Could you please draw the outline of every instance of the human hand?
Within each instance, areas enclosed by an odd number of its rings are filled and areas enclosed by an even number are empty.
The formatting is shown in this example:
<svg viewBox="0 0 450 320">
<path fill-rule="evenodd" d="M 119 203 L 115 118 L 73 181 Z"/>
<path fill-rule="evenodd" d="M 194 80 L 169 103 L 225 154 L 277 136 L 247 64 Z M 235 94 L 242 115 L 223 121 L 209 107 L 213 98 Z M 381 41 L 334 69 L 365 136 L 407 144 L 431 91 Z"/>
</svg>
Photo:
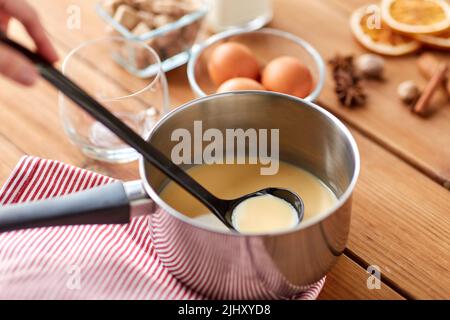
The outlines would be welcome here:
<svg viewBox="0 0 450 320">
<path fill-rule="evenodd" d="M 46 34 L 44 29 L 35 10 L 24 0 L 0 0 L 0 30 L 6 34 L 9 20 L 12 18 L 19 20 L 25 28 L 33 40 L 39 53 L 50 62 L 53 63 L 58 60 L 57 54 L 49 39 Z M 10 48 L 0 44 L 0 73 L 13 80 L 24 85 L 32 85 L 38 77 L 38 73 L 35 67 L 26 57 Z"/>
</svg>

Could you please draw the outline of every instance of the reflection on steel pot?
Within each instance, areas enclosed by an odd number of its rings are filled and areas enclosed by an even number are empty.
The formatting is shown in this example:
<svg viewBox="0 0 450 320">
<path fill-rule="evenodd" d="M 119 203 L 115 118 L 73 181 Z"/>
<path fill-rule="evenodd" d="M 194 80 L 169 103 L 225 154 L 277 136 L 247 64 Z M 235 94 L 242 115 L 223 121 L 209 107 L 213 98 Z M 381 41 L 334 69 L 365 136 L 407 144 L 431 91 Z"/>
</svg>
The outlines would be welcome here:
<svg viewBox="0 0 450 320">
<path fill-rule="evenodd" d="M 236 92 L 211 96 L 191 102 L 173 111 L 160 121 L 149 136 L 149 142 L 168 156 L 177 142 L 171 141 L 171 134 L 175 129 L 184 128 L 193 134 L 193 122 L 201 119 L 204 129 L 215 128 L 224 132 L 227 128 L 258 129 L 279 128 L 280 159 L 309 171 L 324 181 L 339 198 L 337 204 L 327 211 L 301 223 L 298 227 L 290 231 L 274 234 L 250 236 L 214 231 L 174 210 L 160 198 L 159 194 L 167 182 L 167 178 L 157 169 L 142 160 L 140 168 L 146 191 L 159 206 L 159 210 L 150 217 L 155 248 L 164 264 L 175 277 L 197 291 L 212 298 L 247 299 L 289 297 L 302 291 L 309 285 L 321 279 L 332 266 L 345 247 L 349 230 L 351 206 L 351 197 L 359 171 L 359 154 L 354 140 L 343 124 L 328 112 L 310 103 L 285 95 L 266 92 Z"/>
</svg>

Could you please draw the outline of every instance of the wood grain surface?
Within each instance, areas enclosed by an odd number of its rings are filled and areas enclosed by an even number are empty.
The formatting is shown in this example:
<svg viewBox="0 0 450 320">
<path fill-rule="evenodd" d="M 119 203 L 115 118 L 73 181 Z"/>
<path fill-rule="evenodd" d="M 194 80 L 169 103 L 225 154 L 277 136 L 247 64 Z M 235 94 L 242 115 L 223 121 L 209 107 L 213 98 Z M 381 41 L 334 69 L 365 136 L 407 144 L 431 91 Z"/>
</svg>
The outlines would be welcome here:
<svg viewBox="0 0 450 320">
<path fill-rule="evenodd" d="M 322 300 L 342 299 L 353 300 L 381 299 L 386 300 L 401 300 L 405 298 L 396 292 L 387 285 L 381 282 L 380 288 L 376 288 L 368 289 L 367 284 L 368 274 L 356 263 L 346 256 L 344 255 L 339 258 L 337 263 L 332 270 L 327 276 L 326 282 L 324 288 L 318 298 Z"/>
<path fill-rule="evenodd" d="M 398 100 L 395 93 L 397 83 L 411 78 L 421 84 L 425 83 L 415 66 L 416 54 L 405 57 L 386 59 L 386 82 L 366 82 L 369 99 L 366 107 L 355 110 L 344 109 L 337 103 L 330 76 L 319 99 L 319 104 L 328 109 L 348 124 L 356 138 L 361 153 L 362 163 L 360 179 L 355 191 L 352 221 L 347 255 L 341 257 L 331 272 L 320 299 L 363 299 L 450 298 L 450 192 L 442 186 L 450 181 L 450 108 L 448 104 L 441 104 L 430 118 L 422 119 L 410 113 Z M 42 81 L 33 89 L 25 89 L 0 78 L 0 178 L 2 184 L 22 154 L 28 154 L 59 160 L 125 180 L 138 179 L 137 164 L 107 165 L 87 158 L 68 142 L 59 119 L 57 95 L 54 89 Z M 357 54 L 365 51 L 353 39 L 348 26 L 350 11 L 368 1 L 356 0 L 274 0 L 275 16 L 271 26 L 289 31 L 311 42 L 327 60 L 336 53 Z M 62 57 L 71 49 L 86 40 L 104 36 L 104 24 L 94 11 L 94 2 L 79 0 L 35 0 L 35 5 Z M 168 73 L 172 108 L 193 98 L 186 77 L 185 66 Z M 381 269 L 383 283 L 381 290 L 369 290 L 366 285 L 368 265 L 376 265 Z M 81 10 L 81 30 L 66 29 L 67 8 L 76 4 Z M 11 35 L 22 42 L 30 43 L 20 26 L 12 24 Z"/>
</svg>

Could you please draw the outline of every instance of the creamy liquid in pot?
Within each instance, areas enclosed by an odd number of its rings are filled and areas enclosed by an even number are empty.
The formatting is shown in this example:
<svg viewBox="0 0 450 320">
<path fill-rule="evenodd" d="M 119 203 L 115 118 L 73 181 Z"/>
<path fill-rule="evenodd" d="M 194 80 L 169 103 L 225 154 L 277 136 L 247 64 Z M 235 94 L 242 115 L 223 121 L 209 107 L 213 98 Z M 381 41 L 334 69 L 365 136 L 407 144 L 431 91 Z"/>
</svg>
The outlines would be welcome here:
<svg viewBox="0 0 450 320">
<path fill-rule="evenodd" d="M 189 169 L 188 173 L 208 190 L 218 197 L 226 199 L 233 199 L 252 192 L 269 187 L 285 188 L 297 193 L 303 200 L 305 208 L 303 221 L 323 212 L 335 204 L 337 199 L 334 193 L 318 178 L 312 174 L 302 169 L 287 163 L 280 161 L 278 173 L 274 175 L 260 175 L 261 166 L 253 164 L 223 164 L 199 165 Z M 197 200 L 173 182 L 169 182 L 160 194 L 161 198 L 173 208 L 189 217 L 194 219 L 205 225 L 218 230 L 227 230 L 227 228 Z M 253 217 L 245 221 L 246 226 L 240 225 L 242 232 L 252 229 L 252 219 L 256 227 L 258 223 Z M 286 215 L 279 215 L 275 213 L 272 218 L 284 219 L 281 224 L 295 226 L 296 224 L 288 224 L 292 216 Z M 239 228 L 239 221 L 235 227 Z"/>
</svg>

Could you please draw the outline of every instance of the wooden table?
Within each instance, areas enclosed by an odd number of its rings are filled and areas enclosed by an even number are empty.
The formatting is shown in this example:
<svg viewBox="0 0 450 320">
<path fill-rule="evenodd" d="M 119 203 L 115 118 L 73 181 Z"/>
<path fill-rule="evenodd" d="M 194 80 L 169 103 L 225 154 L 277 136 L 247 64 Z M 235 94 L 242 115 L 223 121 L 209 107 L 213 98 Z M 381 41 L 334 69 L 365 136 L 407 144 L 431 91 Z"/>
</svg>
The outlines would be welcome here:
<svg viewBox="0 0 450 320">
<path fill-rule="evenodd" d="M 372 82 L 367 84 L 369 99 L 367 107 L 355 110 L 340 107 L 333 92 L 333 84 L 329 76 L 318 103 L 342 119 L 352 130 L 360 149 L 362 160 L 361 176 L 354 195 L 354 205 L 349 242 L 346 251 L 329 275 L 320 299 L 409 299 L 450 298 L 450 191 L 450 105 L 444 105 L 427 120 L 413 115 L 397 100 L 395 92 L 397 83 L 411 78 L 424 85 L 415 65 L 416 55 L 406 57 L 387 59 L 385 83 Z M 87 158 L 66 140 L 59 118 L 56 91 L 42 81 L 34 88 L 28 90 L 0 78 L 0 182 L 4 182 L 21 156 L 27 154 L 59 160 L 121 179 L 137 179 L 138 175 L 136 163 L 125 165 L 107 165 Z M 357 54 L 365 51 L 352 38 L 348 25 L 350 12 L 367 1 L 361 0 L 276 0 L 273 27 L 289 31 L 309 41 L 328 59 L 337 52 Z M 94 2 L 84 0 L 32 0 L 62 57 L 72 48 L 84 40 L 100 37 L 104 34 L 104 25 L 94 12 Z M 168 73 L 171 101 L 174 107 L 193 98 L 186 77 L 186 69 L 183 67 Z M 66 29 L 67 10 L 73 3 L 81 8 L 81 29 Z M 381 270 L 381 289 L 368 289 L 367 282 L 369 275 L 365 269 L 370 265 L 377 265 Z M 15 39 L 30 43 L 21 27 L 13 23 L 11 33 Z"/>
</svg>

